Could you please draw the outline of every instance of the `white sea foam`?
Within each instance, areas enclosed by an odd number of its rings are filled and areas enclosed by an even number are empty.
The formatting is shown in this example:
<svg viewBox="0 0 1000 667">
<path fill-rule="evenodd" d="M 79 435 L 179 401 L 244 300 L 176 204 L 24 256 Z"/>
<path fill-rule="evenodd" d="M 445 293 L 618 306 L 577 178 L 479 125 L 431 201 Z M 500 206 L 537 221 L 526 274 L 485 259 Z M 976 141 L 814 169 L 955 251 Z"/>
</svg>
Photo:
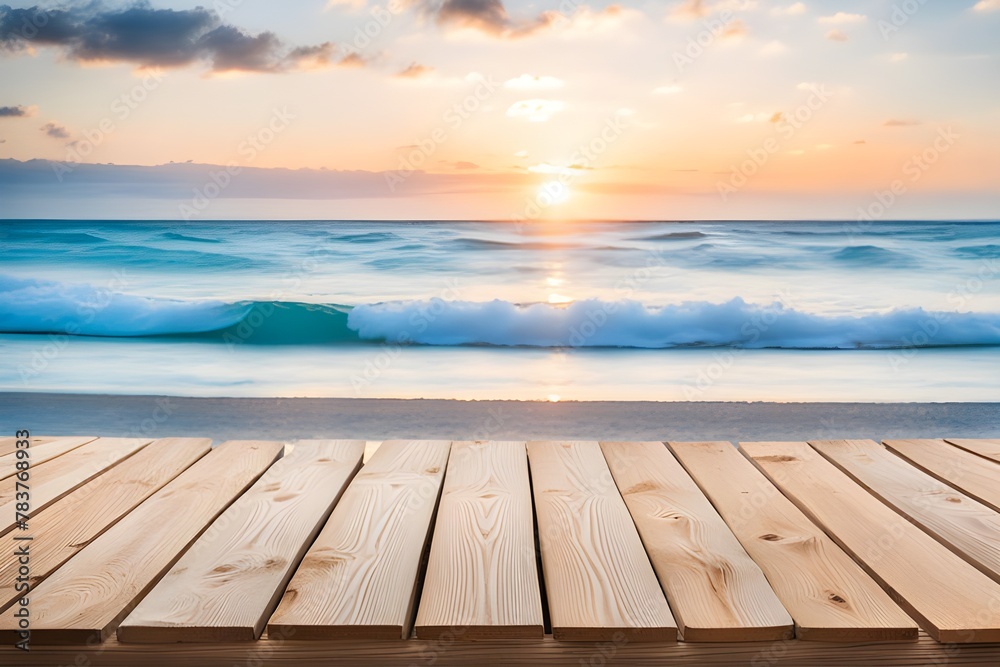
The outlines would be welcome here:
<svg viewBox="0 0 1000 667">
<path fill-rule="evenodd" d="M 348 324 L 361 338 L 434 345 L 481 344 L 499 346 L 539 346 L 663 348 L 698 346 L 738 346 L 758 348 L 882 348 L 1000 344 L 1000 314 L 931 312 L 917 308 L 853 316 L 826 316 L 785 308 L 782 304 L 758 305 L 736 298 L 723 303 L 689 302 L 661 307 L 648 307 L 636 301 L 611 302 L 591 299 L 560 307 L 543 304 L 521 306 L 504 301 L 464 302 L 440 300 L 393 302 L 355 307 L 349 314 Z"/>
<path fill-rule="evenodd" d="M 183 301 L 123 294 L 114 288 L 101 288 L 90 285 L 17 278 L 0 275 L 0 331 L 7 333 L 65 333 L 82 335 L 123 337 L 205 332 L 224 328 L 241 321 L 252 307 L 246 304 L 232 304 L 219 301 Z"/>
</svg>

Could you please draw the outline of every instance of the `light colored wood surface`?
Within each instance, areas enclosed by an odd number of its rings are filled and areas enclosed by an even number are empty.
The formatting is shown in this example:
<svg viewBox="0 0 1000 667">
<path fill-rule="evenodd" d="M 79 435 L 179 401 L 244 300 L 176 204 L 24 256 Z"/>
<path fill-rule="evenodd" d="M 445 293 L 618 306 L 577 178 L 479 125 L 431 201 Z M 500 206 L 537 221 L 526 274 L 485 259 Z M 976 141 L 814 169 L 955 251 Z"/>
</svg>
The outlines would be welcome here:
<svg viewBox="0 0 1000 667">
<path fill-rule="evenodd" d="M 148 643 L 252 641 L 258 638 L 301 558 L 325 522 L 342 491 L 360 467 L 365 442 L 359 440 L 297 441 L 292 452 L 270 467 L 264 475 L 207 529 L 116 630 L 119 641 Z"/>
<path fill-rule="evenodd" d="M 420 560 L 427 541 L 451 446 L 449 441 L 385 441 L 354 478 L 292 578 L 267 628 L 270 636 L 294 636 L 298 639 L 351 638 L 399 639 L 410 636 Z"/>
<path fill-rule="evenodd" d="M 846 551 L 869 572 L 924 629 L 941 642 L 1000 642 L 1000 586 L 870 494 L 804 442 L 766 443 L 741 443 L 742 451 L 808 516 L 819 525 Z"/>
<path fill-rule="evenodd" d="M 31 599 L 32 643 L 82 643 L 105 639 L 210 522 L 261 475 L 283 452 L 283 443 L 255 441 L 232 441 L 223 444 L 189 468 L 109 529 L 51 575 L 34 590 Z M 14 641 L 17 622 L 10 614 L 0 617 L 0 641 Z"/>
<path fill-rule="evenodd" d="M 1000 464 L 1000 439 L 961 439 L 949 438 L 945 441 L 964 450 L 965 450 L 991 460 Z"/>
<path fill-rule="evenodd" d="M 598 443 L 586 441 L 536 442 L 527 445 L 535 504 L 539 541 L 553 637 L 566 641 L 613 641 L 617 637 L 627 641 L 669 641 L 677 639 L 677 627 L 628 510 L 616 486 Z"/>
<path fill-rule="evenodd" d="M 453 442 L 434 530 L 428 565 L 417 615 L 415 631 L 418 638 L 443 639 L 457 627 L 463 628 L 463 640 L 542 637 L 544 628 L 534 540 L 532 501 L 525 442 Z"/>
<path fill-rule="evenodd" d="M 712 643 L 644 643 L 619 640 L 597 644 L 582 642 L 557 642 L 550 637 L 540 640 L 444 641 L 432 640 L 385 641 L 296 641 L 294 636 L 262 640 L 249 647 L 246 643 L 206 644 L 120 644 L 113 637 L 102 646 L 33 646 L 29 654 L 18 651 L 9 645 L 0 645 L 0 664 L 22 667 L 65 667 L 69 665 L 92 665 L 96 667 L 256 667 L 468 667 L 472 665 L 505 665 L 511 667 L 765 667 L 928 667 L 932 665 L 990 667 L 1000 664 L 1000 645 L 942 645 L 922 632 L 918 641 L 893 643 L 853 643 L 839 644 L 793 640 L 763 644 L 756 642 Z M 461 629 L 456 629 L 455 637 L 461 639 Z"/>
<path fill-rule="evenodd" d="M 30 506 L 29 517 L 34 516 L 51 504 L 123 460 L 134 454 L 149 443 L 152 439 L 126 438 L 100 438 L 64 454 L 31 471 L 30 487 Z M 16 475 L 0 481 L 0 536 L 15 528 L 15 511 L 18 489 Z"/>
<path fill-rule="evenodd" d="M 0 458 L 16 451 L 16 443 L 18 438 L 12 436 L 0 438 Z M 30 443 L 31 447 L 36 447 L 54 440 L 58 438 L 51 436 L 30 436 Z"/>
<path fill-rule="evenodd" d="M 208 438 L 166 438 L 155 441 L 137 453 L 51 505 L 30 522 L 31 554 L 29 584 L 36 586 L 58 567 L 68 560 L 122 517 L 208 452 L 212 441 Z M 19 566 L 15 559 L 2 559 L 0 563 L 0 610 L 7 608 L 18 596 L 15 586 Z"/>
<path fill-rule="evenodd" d="M 813 441 L 809 444 L 864 488 L 991 578 L 1000 583 L 1000 513 L 961 493 L 888 451 L 885 447 L 871 440 L 839 440 L 835 441 Z M 1000 483 L 1000 466 L 998 466 L 996 483 Z"/>
<path fill-rule="evenodd" d="M 96 436 L 69 436 L 52 440 L 36 446 L 32 439 L 32 445 L 29 449 L 32 475 L 38 471 L 38 467 L 48 461 L 96 439 Z M 16 474 L 17 451 L 0 456 L 0 481 Z"/>
<path fill-rule="evenodd" d="M 777 595 L 794 620 L 797 639 L 838 642 L 915 640 L 919 634 L 917 626 L 861 568 L 817 526 L 813 523 L 729 442 L 669 442 L 669 446 L 680 462 L 707 496 L 755 562 L 760 566 Z"/>
<path fill-rule="evenodd" d="M 884 444 L 893 451 L 929 474 L 1000 512 L 1000 484 L 998 480 L 997 463 L 946 443 L 941 440 L 913 439 L 911 440 L 887 440 Z"/>
<path fill-rule="evenodd" d="M 602 442 L 601 447 L 618 488 L 628 508 L 669 603 L 684 641 L 772 641 L 793 637 L 793 622 L 763 574 L 701 491 L 662 442 Z"/>
</svg>

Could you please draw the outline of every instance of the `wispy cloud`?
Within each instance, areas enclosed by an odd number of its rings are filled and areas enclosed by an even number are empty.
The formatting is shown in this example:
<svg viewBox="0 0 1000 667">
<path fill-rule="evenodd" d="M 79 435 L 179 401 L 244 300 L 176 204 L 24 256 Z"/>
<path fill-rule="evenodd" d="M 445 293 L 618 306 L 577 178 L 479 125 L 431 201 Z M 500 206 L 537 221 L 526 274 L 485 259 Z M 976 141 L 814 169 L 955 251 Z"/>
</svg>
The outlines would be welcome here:
<svg viewBox="0 0 1000 667">
<path fill-rule="evenodd" d="M 825 36 L 827 40 L 842 42 L 846 42 L 849 38 L 847 34 L 841 30 L 837 29 L 832 29 L 827 32 Z"/>
<path fill-rule="evenodd" d="M 425 76 L 429 74 L 433 71 L 433 68 L 419 64 L 414 62 L 394 75 L 397 77 L 407 79 L 417 79 Z"/>
<path fill-rule="evenodd" d="M 837 13 L 829 16 L 822 16 L 818 18 L 818 22 L 826 24 L 843 24 L 860 23 L 866 21 L 867 19 L 866 15 L 854 13 L 838 12 Z"/>
<path fill-rule="evenodd" d="M 1000 0 L 981 0 L 973 6 L 973 11 L 986 12 L 1000 10 Z"/>
<path fill-rule="evenodd" d="M 898 127 L 913 126 L 920 125 L 922 121 L 911 119 L 888 119 L 884 124 L 885 127 Z"/>
<path fill-rule="evenodd" d="M 506 114 L 508 117 L 526 120 L 533 122 L 544 122 L 550 119 L 565 108 L 565 103 L 557 100 L 531 99 L 516 102 L 508 108 Z"/>
<path fill-rule="evenodd" d="M 791 16 L 802 15 L 806 13 L 807 9 L 805 4 L 801 2 L 796 2 L 787 6 L 775 7 L 770 10 L 770 14 L 777 16 Z"/>
</svg>

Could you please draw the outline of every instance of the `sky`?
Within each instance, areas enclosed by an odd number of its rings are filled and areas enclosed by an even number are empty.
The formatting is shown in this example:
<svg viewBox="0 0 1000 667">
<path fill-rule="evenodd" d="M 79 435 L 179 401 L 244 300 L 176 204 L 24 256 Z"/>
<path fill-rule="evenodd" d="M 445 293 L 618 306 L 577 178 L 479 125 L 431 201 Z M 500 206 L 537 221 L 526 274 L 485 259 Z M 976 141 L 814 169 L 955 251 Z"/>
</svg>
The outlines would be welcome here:
<svg viewBox="0 0 1000 667">
<path fill-rule="evenodd" d="M 126 2 L 90 0 L 82 2 L 0 4 L 0 217 L 220 219 L 224 218 L 423 219 L 990 219 L 1000 217 L 1000 0 L 782 1 L 734 0 L 658 2 L 558 0 L 226 0 Z"/>
</svg>

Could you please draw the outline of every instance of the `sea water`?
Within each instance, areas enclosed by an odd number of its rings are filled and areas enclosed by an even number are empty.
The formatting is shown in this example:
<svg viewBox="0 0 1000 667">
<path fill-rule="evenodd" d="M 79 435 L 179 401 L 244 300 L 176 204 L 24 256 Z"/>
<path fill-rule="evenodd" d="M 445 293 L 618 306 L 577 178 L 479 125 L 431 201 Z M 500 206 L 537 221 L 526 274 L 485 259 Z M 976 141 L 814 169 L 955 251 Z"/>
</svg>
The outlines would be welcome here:
<svg viewBox="0 0 1000 667">
<path fill-rule="evenodd" d="M 1000 222 L 405 222 L 184 222 L 0 221 L 0 390 L 208 396 L 306 396 L 561 400 L 1000 401 Z"/>
</svg>

